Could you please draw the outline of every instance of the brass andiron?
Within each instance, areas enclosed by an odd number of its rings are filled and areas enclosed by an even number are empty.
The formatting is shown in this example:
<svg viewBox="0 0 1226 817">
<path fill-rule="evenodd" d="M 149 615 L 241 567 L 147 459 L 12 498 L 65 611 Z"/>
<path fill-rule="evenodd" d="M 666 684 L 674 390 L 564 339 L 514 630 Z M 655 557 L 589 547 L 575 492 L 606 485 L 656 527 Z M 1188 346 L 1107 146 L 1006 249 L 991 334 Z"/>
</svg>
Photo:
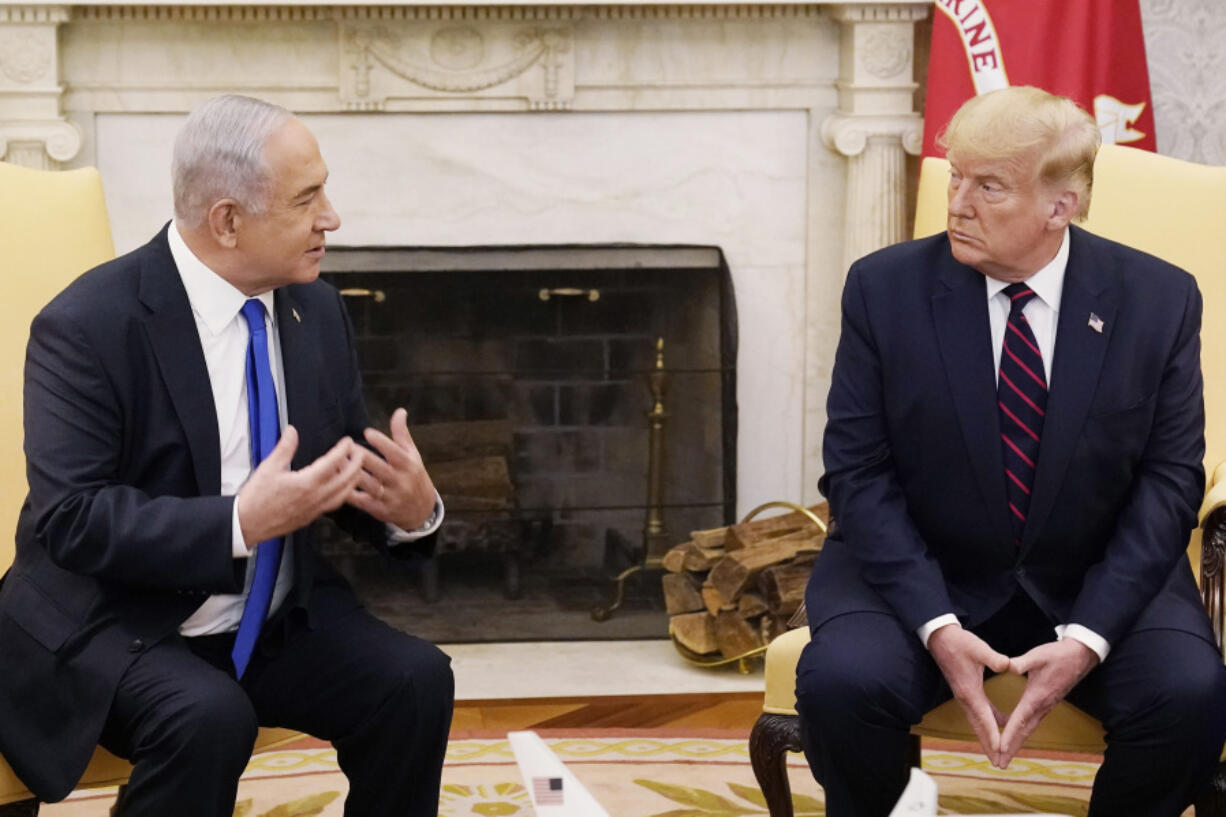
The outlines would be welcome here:
<svg viewBox="0 0 1226 817">
<path fill-rule="evenodd" d="M 657 337 L 655 366 L 647 378 L 653 406 L 646 414 L 648 425 L 647 513 L 643 533 L 643 556 L 640 563 L 630 567 L 614 578 L 614 594 L 612 602 L 607 606 L 591 609 L 591 617 L 598 622 L 606 621 L 623 604 L 625 580 L 632 575 L 643 570 L 661 569 L 663 556 L 667 552 L 669 537 L 663 514 L 665 474 L 666 470 L 665 427 L 668 416 L 664 403 L 668 387 L 668 375 L 664 368 L 663 337 Z"/>
</svg>

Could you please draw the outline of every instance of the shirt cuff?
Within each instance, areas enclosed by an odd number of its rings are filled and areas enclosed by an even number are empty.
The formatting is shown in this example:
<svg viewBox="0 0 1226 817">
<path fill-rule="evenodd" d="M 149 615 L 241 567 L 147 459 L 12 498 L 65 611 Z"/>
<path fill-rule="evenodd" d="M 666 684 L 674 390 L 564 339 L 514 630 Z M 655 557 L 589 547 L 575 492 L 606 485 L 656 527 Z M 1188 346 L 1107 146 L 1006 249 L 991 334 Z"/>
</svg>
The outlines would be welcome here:
<svg viewBox="0 0 1226 817">
<path fill-rule="evenodd" d="M 932 619 L 919 627 L 916 632 L 926 650 L 930 636 L 934 632 L 941 627 L 952 624 L 959 624 L 958 620 L 955 614 L 951 613 L 947 613 Z"/>
<path fill-rule="evenodd" d="M 245 559 L 250 557 L 251 553 L 244 540 L 239 519 L 239 505 L 238 496 L 234 496 L 232 519 L 232 552 L 233 558 L 240 559 Z"/>
<path fill-rule="evenodd" d="M 1075 624 L 1059 625 L 1055 628 L 1059 640 L 1070 638 L 1083 644 L 1094 652 L 1099 657 L 1100 662 L 1105 661 L 1110 651 L 1110 645 L 1103 637 L 1082 625 Z"/>
<path fill-rule="evenodd" d="M 441 497 L 436 493 L 436 498 L 432 514 L 421 527 L 413 531 L 406 531 L 391 523 L 387 523 L 388 537 L 392 543 L 398 544 L 411 542 L 433 534 L 440 526 L 444 517 L 444 507 Z"/>
</svg>

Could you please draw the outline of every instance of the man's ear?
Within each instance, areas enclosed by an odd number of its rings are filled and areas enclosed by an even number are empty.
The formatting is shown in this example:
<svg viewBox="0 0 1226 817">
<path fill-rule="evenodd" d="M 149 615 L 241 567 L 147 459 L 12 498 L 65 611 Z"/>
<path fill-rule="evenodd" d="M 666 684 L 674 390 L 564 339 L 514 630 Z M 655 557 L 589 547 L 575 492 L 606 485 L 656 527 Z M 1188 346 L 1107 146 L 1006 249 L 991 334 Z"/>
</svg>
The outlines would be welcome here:
<svg viewBox="0 0 1226 817">
<path fill-rule="evenodd" d="M 1049 228 L 1055 230 L 1064 230 L 1075 217 L 1079 203 L 1079 196 L 1074 190 L 1063 190 L 1052 201 L 1048 224 Z"/>
<path fill-rule="evenodd" d="M 237 234 L 241 218 L 236 200 L 228 198 L 223 198 L 214 203 L 208 211 L 207 222 L 212 237 L 219 245 L 233 250 L 237 245 Z"/>
</svg>

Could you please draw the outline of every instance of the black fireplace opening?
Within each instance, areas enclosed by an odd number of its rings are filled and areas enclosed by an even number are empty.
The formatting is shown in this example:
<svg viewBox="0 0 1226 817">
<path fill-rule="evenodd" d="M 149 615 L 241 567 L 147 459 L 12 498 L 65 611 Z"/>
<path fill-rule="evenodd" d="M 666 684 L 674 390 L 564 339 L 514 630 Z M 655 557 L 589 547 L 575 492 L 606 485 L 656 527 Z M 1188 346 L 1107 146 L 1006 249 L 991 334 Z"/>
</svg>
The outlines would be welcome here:
<svg viewBox="0 0 1226 817">
<path fill-rule="evenodd" d="M 592 608 L 606 606 L 615 589 L 609 578 L 645 559 L 648 518 L 665 527 L 664 540 L 681 543 L 691 532 L 733 522 L 735 491 L 735 307 L 729 273 L 721 251 L 710 246 L 609 246 L 482 248 L 329 248 L 322 275 L 344 294 L 353 324 L 371 424 L 384 429 L 397 406 L 407 408 L 411 433 L 447 508 L 436 558 L 408 565 L 387 559 L 328 526 L 319 545 L 355 586 L 364 603 L 388 623 L 434 641 L 450 642 L 666 637 L 667 623 L 657 570 L 643 570 L 626 583 L 623 604 L 604 621 L 594 620 Z M 661 473 L 654 492 L 647 485 L 652 467 Z M 654 409 L 658 439 L 653 443 L 649 415 Z"/>
</svg>

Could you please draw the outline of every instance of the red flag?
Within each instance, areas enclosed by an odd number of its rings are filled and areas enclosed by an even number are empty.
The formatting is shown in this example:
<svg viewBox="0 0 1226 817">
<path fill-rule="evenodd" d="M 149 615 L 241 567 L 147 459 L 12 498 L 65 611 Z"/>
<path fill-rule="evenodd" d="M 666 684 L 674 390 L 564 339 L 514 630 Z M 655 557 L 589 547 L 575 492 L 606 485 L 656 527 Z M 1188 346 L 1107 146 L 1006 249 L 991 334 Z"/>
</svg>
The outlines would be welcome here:
<svg viewBox="0 0 1226 817">
<path fill-rule="evenodd" d="M 1071 98 L 1096 117 L 1106 143 L 1123 144 L 1156 151 L 1152 103 L 1138 0 L 936 0 L 926 99 L 923 155 L 944 156 L 934 139 L 961 104 L 975 94 L 1011 85 L 1031 85 Z"/>
</svg>

